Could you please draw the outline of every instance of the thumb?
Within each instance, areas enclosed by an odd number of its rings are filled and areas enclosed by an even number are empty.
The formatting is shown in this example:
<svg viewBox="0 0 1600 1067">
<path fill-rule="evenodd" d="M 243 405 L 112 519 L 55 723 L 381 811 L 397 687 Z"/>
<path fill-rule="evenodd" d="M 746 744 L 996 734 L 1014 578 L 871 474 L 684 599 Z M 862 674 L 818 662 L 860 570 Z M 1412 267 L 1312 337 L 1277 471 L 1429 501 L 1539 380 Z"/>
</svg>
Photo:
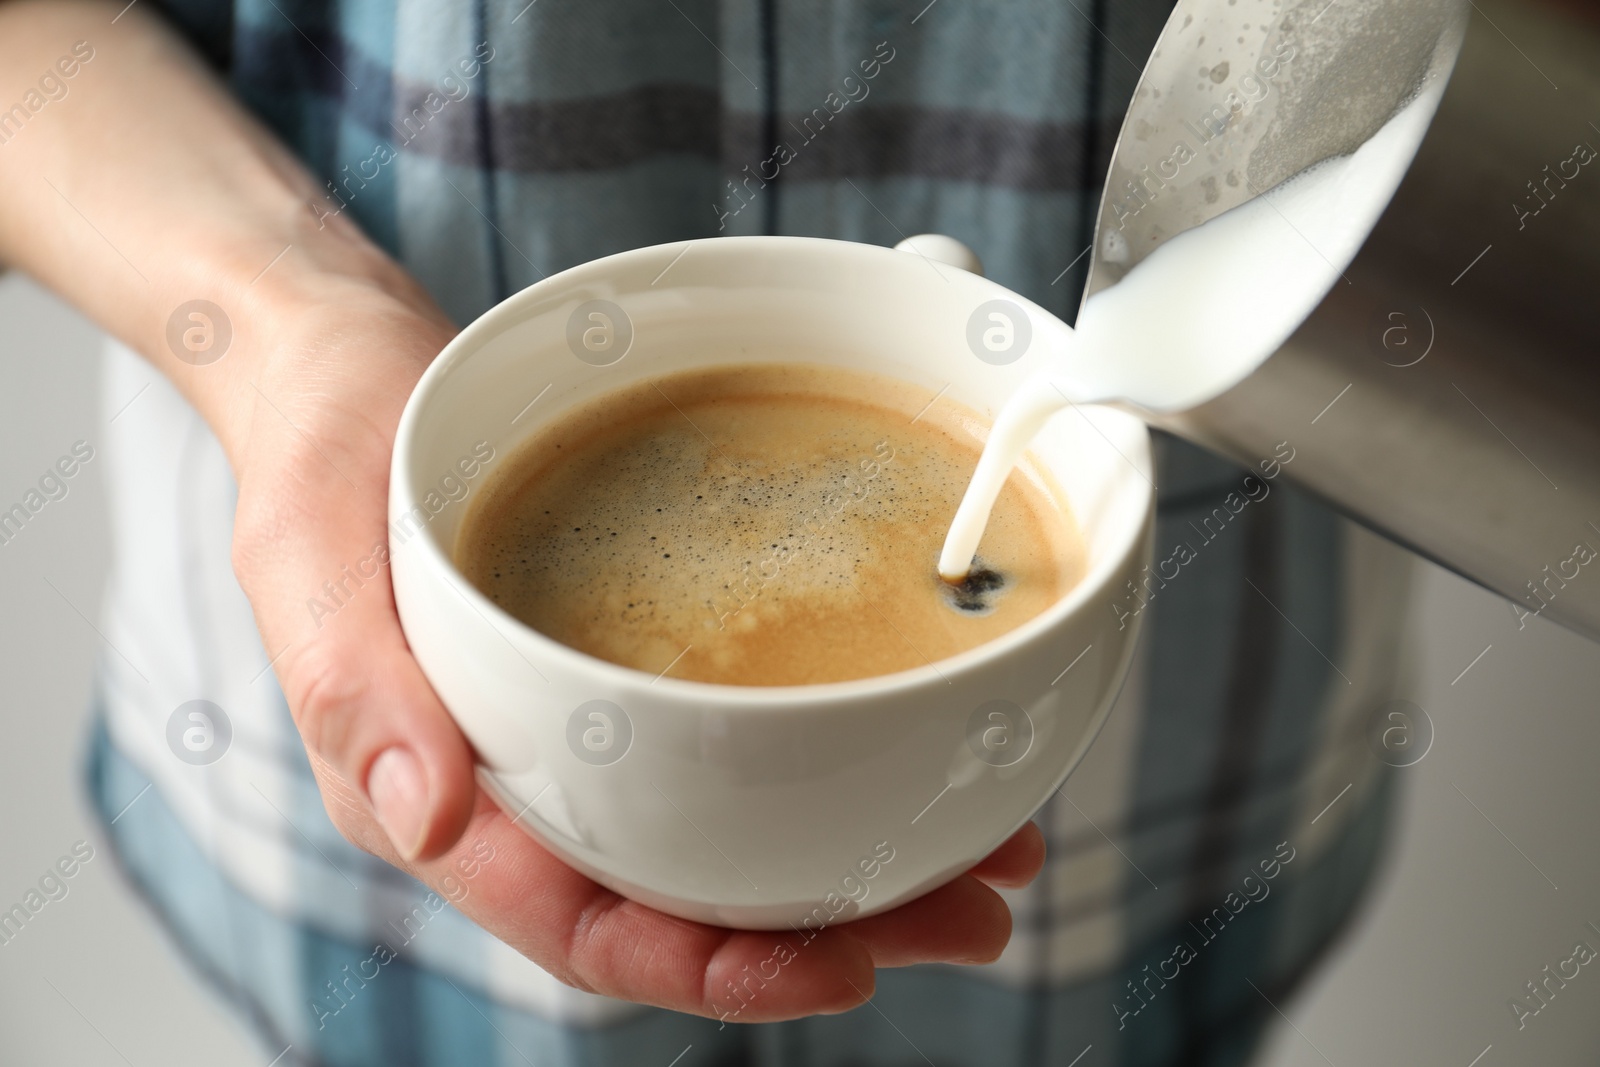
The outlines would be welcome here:
<svg viewBox="0 0 1600 1067">
<path fill-rule="evenodd" d="M 286 697 L 307 748 L 369 803 L 372 815 L 394 852 L 406 861 L 435 858 L 453 845 L 465 830 L 475 799 L 472 752 L 408 651 L 395 616 L 386 573 L 364 587 L 286 666 L 282 675 Z M 370 851 L 383 852 L 357 811 L 330 807 L 330 814 L 346 835 Z M 359 604 L 359 596 L 370 596 L 373 606 Z"/>
<path fill-rule="evenodd" d="M 384 857 L 409 861 L 434 858 L 457 842 L 471 817 L 476 793 L 471 749 L 412 657 L 397 617 L 389 575 L 386 509 L 389 444 L 385 434 L 348 434 L 332 419 L 321 434 L 309 416 L 291 423 L 283 405 L 258 405 L 250 448 L 254 456 L 272 456 L 241 479 L 234 542 L 234 566 L 276 667 L 294 720 L 320 774 L 334 773 L 346 788 L 324 790 L 324 801 L 335 824 L 354 843 Z"/>
</svg>

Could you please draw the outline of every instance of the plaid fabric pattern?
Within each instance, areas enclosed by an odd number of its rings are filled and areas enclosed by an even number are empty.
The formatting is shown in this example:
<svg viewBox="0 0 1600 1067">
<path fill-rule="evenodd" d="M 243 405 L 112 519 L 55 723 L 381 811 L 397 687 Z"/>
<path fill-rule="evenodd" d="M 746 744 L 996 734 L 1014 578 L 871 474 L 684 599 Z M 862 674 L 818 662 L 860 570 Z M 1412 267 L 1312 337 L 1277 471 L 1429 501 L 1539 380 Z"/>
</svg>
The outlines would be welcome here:
<svg viewBox="0 0 1600 1067">
<path fill-rule="evenodd" d="M 1238 507 L 1244 472 L 1172 439 L 1159 441 L 1159 557 L 1185 542 L 1197 555 L 1155 598 L 1134 677 L 1089 757 L 1037 819 L 1052 846 L 1037 884 L 1008 896 L 1018 923 L 1006 956 L 987 969 L 921 968 L 883 974 L 874 1004 L 837 1017 L 730 1027 L 571 991 L 471 924 L 417 883 L 348 845 L 329 822 L 227 558 L 235 489 L 216 440 L 175 392 L 157 380 L 139 405 L 106 429 L 117 552 L 105 623 L 108 638 L 146 668 L 142 679 L 114 656 L 101 665 L 104 728 L 92 748 L 90 785 L 120 861 L 198 968 L 246 1012 L 285 1064 L 401 1064 L 950 1065 L 1242 1064 L 1275 997 L 1309 965 L 1352 907 L 1379 852 L 1390 787 L 1361 735 L 1366 714 L 1394 690 L 1404 557 L 1281 482 Z M 773 0 L 658 0 L 372 3 L 167 0 L 166 12 L 227 74 L 235 91 L 329 183 L 310 214 L 349 213 L 466 322 L 508 293 L 577 262 L 640 245 L 727 233 L 782 232 L 891 244 L 910 232 L 948 232 L 977 250 L 991 276 L 1069 319 L 1077 300 L 1099 183 L 1133 83 L 1169 9 L 1168 0 L 953 0 L 779 5 Z M 225 758 L 205 767 L 175 761 L 164 738 L 172 708 L 199 697 L 227 709 L 234 736 Z M 146 384 L 151 371 L 114 344 L 106 361 L 108 406 Z"/>
</svg>

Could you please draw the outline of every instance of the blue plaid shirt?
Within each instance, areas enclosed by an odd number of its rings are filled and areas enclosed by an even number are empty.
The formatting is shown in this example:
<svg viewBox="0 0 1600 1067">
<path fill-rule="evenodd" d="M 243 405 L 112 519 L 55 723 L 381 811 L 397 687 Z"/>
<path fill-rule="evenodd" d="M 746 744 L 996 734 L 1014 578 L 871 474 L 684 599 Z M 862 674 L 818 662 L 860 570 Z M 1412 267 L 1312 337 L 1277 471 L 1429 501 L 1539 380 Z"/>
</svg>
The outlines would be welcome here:
<svg viewBox="0 0 1600 1067">
<path fill-rule="evenodd" d="M 106 620 L 108 636 L 148 666 L 143 681 L 114 657 L 101 664 L 103 724 L 91 754 L 91 784 L 117 856 L 189 956 L 244 1013 L 282 1064 L 897 1065 L 1242 1064 L 1276 998 L 1304 972 L 1350 911 L 1379 853 L 1389 780 L 1361 737 L 1365 715 L 1393 692 L 1404 558 L 1283 483 L 1235 510 L 1243 472 L 1171 439 L 1159 441 L 1159 553 L 1206 530 L 1204 550 L 1149 605 L 1150 627 L 1126 693 L 1083 765 L 1036 818 L 1051 845 L 1047 869 L 1030 889 L 1008 893 L 1017 929 L 1004 958 L 988 968 L 921 967 L 882 973 L 873 1004 L 842 1015 L 736 1027 L 571 991 L 463 918 L 443 898 L 346 843 L 329 822 L 227 558 L 235 489 L 215 439 L 179 396 L 162 382 L 106 432 L 119 549 Z M 1170 8 L 1169 0 L 852 0 L 779 6 L 774 0 L 402 0 L 394 4 L 332 0 L 166 0 L 166 15 L 226 74 L 233 90 L 327 182 L 307 212 L 353 217 L 464 322 L 546 274 L 629 247 L 728 233 L 788 233 L 891 244 L 912 233 L 945 232 L 974 248 L 992 277 L 1071 321 L 1100 185 L 1133 84 Z M 227 757 L 203 767 L 175 760 L 163 736 L 173 707 L 199 697 L 226 708 L 234 731 Z M 107 359 L 108 403 L 139 388 L 152 372 L 115 345 Z"/>
</svg>

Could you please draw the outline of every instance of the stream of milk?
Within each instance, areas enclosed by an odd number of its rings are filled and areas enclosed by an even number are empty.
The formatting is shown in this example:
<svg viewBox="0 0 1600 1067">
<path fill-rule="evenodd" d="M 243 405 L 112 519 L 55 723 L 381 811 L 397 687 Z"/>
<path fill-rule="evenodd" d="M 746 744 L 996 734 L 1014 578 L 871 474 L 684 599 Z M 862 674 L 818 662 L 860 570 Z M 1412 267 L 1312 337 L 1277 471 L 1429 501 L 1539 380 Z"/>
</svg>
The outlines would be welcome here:
<svg viewBox="0 0 1600 1067">
<path fill-rule="evenodd" d="M 944 543 L 938 570 L 946 581 L 959 582 L 967 575 L 993 505 L 1005 481 L 1035 435 L 1052 415 L 1071 405 L 1122 399 L 1153 411 L 1185 411 L 1235 386 L 1280 347 L 1340 278 L 1387 205 L 1415 155 L 1438 104 L 1445 80 L 1439 77 L 1354 153 L 1323 162 L 1253 199 L 1165 242 L 1117 283 L 1092 295 L 1081 310 L 1076 331 L 1003 406 Z"/>
</svg>

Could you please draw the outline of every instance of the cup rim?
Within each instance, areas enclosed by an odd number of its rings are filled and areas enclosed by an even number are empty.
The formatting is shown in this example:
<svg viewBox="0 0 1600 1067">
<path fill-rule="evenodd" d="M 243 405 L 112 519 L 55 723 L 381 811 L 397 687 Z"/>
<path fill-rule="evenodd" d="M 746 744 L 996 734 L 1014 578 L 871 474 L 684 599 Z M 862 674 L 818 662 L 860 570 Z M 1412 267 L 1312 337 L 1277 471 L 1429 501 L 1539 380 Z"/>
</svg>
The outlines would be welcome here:
<svg viewBox="0 0 1600 1067">
<path fill-rule="evenodd" d="M 433 578 L 444 581 L 509 641 L 514 638 L 595 677 L 596 688 L 622 692 L 641 685 L 694 706 L 725 712 L 745 710 L 767 712 L 802 704 L 813 707 L 902 695 L 973 674 L 1071 620 L 1119 569 L 1119 561 L 1144 541 L 1156 498 L 1149 471 L 1136 468 L 1124 476 L 1141 498 L 1137 521 L 1130 523 L 1116 550 L 1110 551 L 1055 603 L 1015 628 L 958 654 L 895 672 L 841 681 L 775 686 L 744 685 L 671 678 L 616 664 L 571 647 L 525 624 L 486 596 L 463 574 L 430 525 L 399 549 L 421 552 L 420 564 Z M 389 512 L 391 520 L 417 502 L 409 487 L 414 439 L 430 403 L 450 373 L 505 331 L 504 319 L 519 321 L 526 306 L 547 300 L 550 290 L 597 273 L 603 275 L 615 264 L 670 249 L 699 245 L 723 246 L 716 254 L 732 254 L 730 246 L 792 248 L 798 243 L 826 247 L 837 254 L 902 257 L 905 251 L 859 242 L 781 235 L 729 236 L 645 245 L 574 265 L 515 292 L 477 317 L 452 338 L 423 372 L 407 401 L 397 428 L 390 471 Z M 1009 300 L 1020 303 L 1047 321 L 1060 322 L 1052 313 L 982 275 L 972 275 Z M 1121 420 L 1143 421 L 1126 411 L 1103 405 L 1083 405 Z"/>
</svg>

